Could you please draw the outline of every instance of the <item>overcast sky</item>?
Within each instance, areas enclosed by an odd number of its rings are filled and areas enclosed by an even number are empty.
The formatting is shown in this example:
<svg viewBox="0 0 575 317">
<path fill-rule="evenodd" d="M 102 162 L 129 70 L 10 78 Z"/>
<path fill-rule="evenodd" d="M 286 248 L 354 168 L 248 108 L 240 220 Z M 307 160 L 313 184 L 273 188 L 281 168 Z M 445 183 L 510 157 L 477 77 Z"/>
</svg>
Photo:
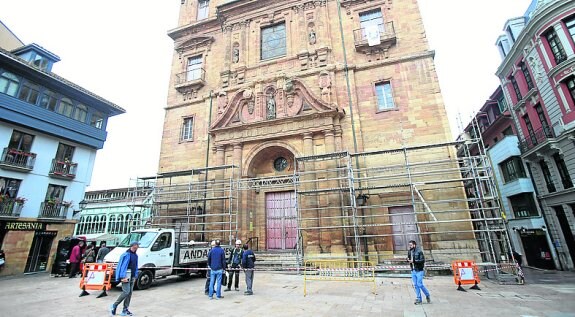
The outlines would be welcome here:
<svg viewBox="0 0 575 317">
<path fill-rule="evenodd" d="M 157 170 L 163 122 L 174 42 L 167 35 L 167 31 L 176 27 L 180 0 L 151 0 L 137 1 L 115 0 L 82 1 L 76 0 L 3 0 L 0 12 L 0 20 L 26 44 L 37 43 L 60 57 L 61 61 L 54 66 L 53 71 L 63 77 L 126 109 L 127 113 L 110 119 L 108 125 L 108 138 L 103 149 L 98 152 L 91 185 L 88 190 L 125 187 L 130 185 L 130 179 L 154 175 Z M 478 110 L 499 84 L 494 74 L 501 60 L 495 45 L 506 20 L 523 14 L 532 0 L 419 0 L 421 10 L 431 48 L 436 51 L 436 67 L 454 138 L 460 130 L 458 116 L 466 125 L 472 113 Z"/>
</svg>

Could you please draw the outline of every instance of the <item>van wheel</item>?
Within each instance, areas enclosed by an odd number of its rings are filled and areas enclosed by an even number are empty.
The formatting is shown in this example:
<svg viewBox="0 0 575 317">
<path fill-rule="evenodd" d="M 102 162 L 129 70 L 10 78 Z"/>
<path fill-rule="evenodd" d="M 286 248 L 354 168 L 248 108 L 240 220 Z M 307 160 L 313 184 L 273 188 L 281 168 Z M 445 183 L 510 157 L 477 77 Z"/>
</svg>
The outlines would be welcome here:
<svg viewBox="0 0 575 317">
<path fill-rule="evenodd" d="M 153 277 L 152 272 L 148 271 L 149 270 L 144 270 L 139 273 L 138 276 L 136 283 L 135 288 L 139 290 L 144 290 L 150 287 L 153 281 Z"/>
</svg>

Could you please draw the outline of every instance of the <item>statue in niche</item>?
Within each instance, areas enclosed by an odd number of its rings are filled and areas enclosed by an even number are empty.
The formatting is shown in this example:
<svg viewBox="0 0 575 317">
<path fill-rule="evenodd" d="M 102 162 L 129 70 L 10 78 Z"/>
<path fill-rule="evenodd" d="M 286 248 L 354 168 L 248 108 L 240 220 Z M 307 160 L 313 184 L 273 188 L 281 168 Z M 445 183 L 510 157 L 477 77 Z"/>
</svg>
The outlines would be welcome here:
<svg viewBox="0 0 575 317">
<path fill-rule="evenodd" d="M 312 29 L 311 29 L 308 35 L 309 43 L 310 44 L 312 45 L 316 43 L 317 40 L 315 31 Z"/>
<path fill-rule="evenodd" d="M 267 119 L 275 119 L 276 117 L 276 104 L 273 93 L 271 91 L 268 96 L 267 103 Z"/>
<path fill-rule="evenodd" d="M 238 63 L 239 61 L 239 53 L 240 55 L 239 49 L 238 47 L 234 47 L 232 51 L 232 62 L 234 63 Z"/>
</svg>

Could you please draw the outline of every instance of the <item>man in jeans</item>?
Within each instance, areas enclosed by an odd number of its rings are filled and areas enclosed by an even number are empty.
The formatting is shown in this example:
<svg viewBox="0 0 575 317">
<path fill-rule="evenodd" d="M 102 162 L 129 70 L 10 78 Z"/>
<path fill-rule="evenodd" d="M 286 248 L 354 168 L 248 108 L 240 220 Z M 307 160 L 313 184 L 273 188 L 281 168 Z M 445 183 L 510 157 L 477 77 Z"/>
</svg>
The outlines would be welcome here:
<svg viewBox="0 0 575 317">
<path fill-rule="evenodd" d="M 116 315 L 116 309 L 123 301 L 123 309 L 120 316 L 132 316 L 133 314 L 128 310 L 130 303 L 134 285 L 138 272 L 138 257 L 136 252 L 139 246 L 139 242 L 131 242 L 130 247 L 126 252 L 121 255 L 115 272 L 116 280 L 122 282 L 122 292 L 113 305 L 111 305 L 110 310 L 111 315 Z"/>
<path fill-rule="evenodd" d="M 210 280 L 209 293 L 208 295 L 210 299 L 213 299 L 214 288 L 215 288 L 217 300 L 223 298 L 221 295 L 221 288 L 222 276 L 223 272 L 226 267 L 225 251 L 220 247 L 220 241 L 216 239 L 216 246 L 209 251 L 208 256 L 208 267 L 210 270 Z"/>
<path fill-rule="evenodd" d="M 411 268 L 412 279 L 415 290 L 416 296 L 416 301 L 413 303 L 416 305 L 422 304 L 421 290 L 426 297 L 427 303 L 430 303 L 430 295 L 428 290 L 423 284 L 424 270 L 425 260 L 423 252 L 417 245 L 415 241 L 411 240 L 408 245 L 409 245 L 408 255 L 407 259 L 410 264 Z"/>
</svg>

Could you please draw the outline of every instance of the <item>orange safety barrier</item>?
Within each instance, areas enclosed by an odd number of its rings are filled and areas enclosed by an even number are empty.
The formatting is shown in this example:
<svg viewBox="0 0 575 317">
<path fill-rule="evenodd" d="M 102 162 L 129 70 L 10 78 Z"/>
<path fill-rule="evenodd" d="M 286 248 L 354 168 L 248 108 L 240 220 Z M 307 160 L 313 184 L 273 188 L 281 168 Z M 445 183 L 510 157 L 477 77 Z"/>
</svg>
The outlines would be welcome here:
<svg viewBox="0 0 575 317">
<path fill-rule="evenodd" d="M 454 282 L 458 286 L 457 290 L 461 291 L 465 291 L 461 285 L 464 284 L 475 284 L 470 289 L 480 290 L 478 285 L 480 281 L 478 274 L 478 268 L 474 261 L 461 260 L 457 261 L 452 261 L 452 268 L 454 276 Z"/>
<path fill-rule="evenodd" d="M 82 276 L 79 287 L 83 290 L 79 297 L 85 296 L 90 294 L 86 290 L 100 290 L 104 291 L 96 298 L 107 296 L 107 290 L 111 290 L 111 280 L 113 273 L 113 268 L 107 264 L 99 263 L 85 263 L 82 272 Z"/>
</svg>

